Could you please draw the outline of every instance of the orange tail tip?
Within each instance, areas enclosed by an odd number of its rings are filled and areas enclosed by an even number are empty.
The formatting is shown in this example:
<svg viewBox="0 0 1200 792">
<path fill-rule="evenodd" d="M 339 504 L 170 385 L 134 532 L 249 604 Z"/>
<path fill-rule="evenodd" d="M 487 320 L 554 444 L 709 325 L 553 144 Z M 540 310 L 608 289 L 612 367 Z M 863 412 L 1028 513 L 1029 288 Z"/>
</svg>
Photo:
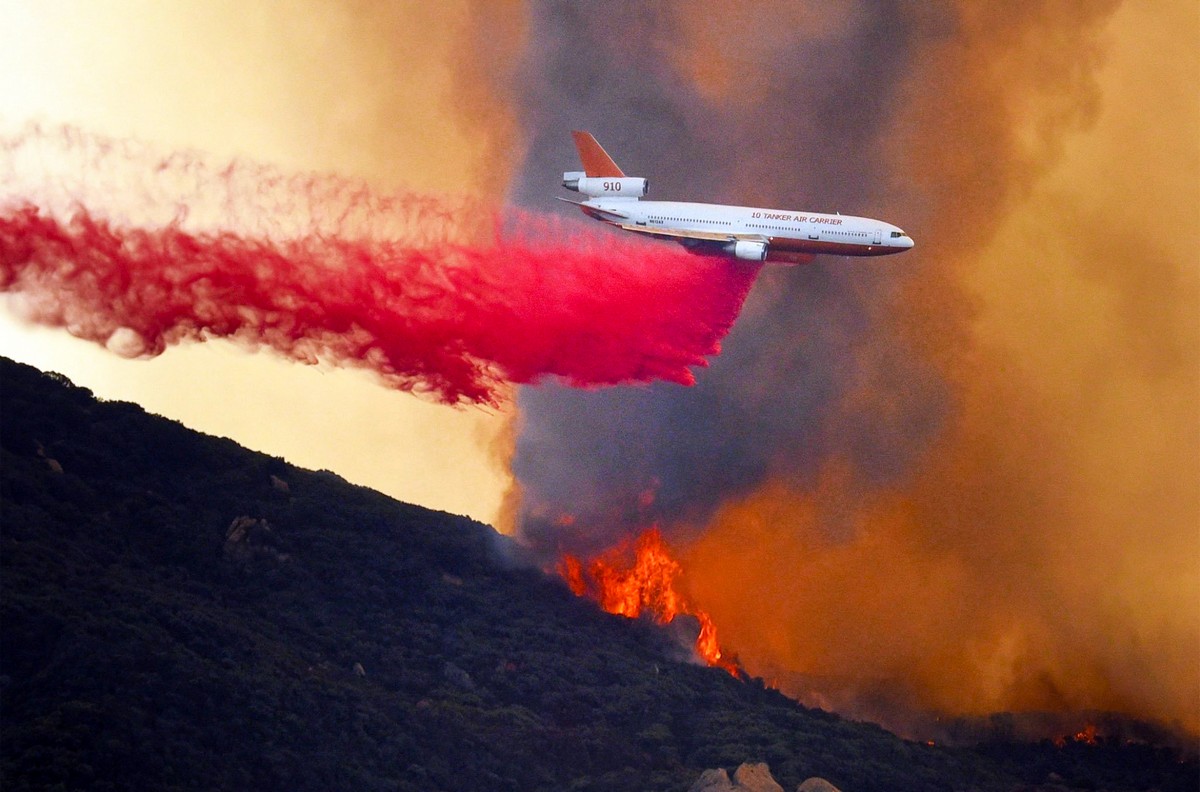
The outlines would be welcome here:
<svg viewBox="0 0 1200 792">
<path fill-rule="evenodd" d="M 571 131 L 580 157 L 581 162 L 588 177 L 623 177 L 626 176 L 590 133 L 582 131 Z"/>
</svg>

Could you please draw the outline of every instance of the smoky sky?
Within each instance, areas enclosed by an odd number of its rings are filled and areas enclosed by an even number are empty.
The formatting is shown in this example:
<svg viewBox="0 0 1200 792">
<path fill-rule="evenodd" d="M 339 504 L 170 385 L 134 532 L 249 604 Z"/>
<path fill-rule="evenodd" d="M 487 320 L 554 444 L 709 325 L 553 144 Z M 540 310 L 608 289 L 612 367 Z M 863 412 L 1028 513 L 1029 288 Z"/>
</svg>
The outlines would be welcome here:
<svg viewBox="0 0 1200 792">
<path fill-rule="evenodd" d="M 940 384 L 895 340 L 873 333 L 879 303 L 903 262 L 870 263 L 825 257 L 808 267 L 764 269 L 740 320 L 695 385 L 585 390 L 549 386 L 520 391 L 521 424 L 513 467 L 523 494 L 522 531 L 537 546 L 583 550 L 607 546 L 621 533 L 656 522 L 676 531 L 704 523 L 722 502 L 745 493 L 775 475 L 803 484 L 815 477 L 820 460 L 841 454 L 873 484 L 893 479 L 936 429 L 943 400 Z M 832 34 L 814 36 L 802 27 L 775 29 L 750 6 L 723 7 L 729 41 L 721 49 L 735 82 L 745 80 L 749 104 L 736 86 L 727 101 L 714 98 L 681 72 L 679 48 L 687 45 L 681 15 L 703 10 L 632 2 L 625 5 L 546 3 L 534 7 L 520 104 L 529 139 L 529 156 L 515 186 L 515 199 L 530 206 L 549 206 L 561 171 L 578 167 L 568 131 L 582 128 L 594 133 L 626 173 L 650 178 L 652 199 L 696 200 L 879 216 L 885 204 L 874 142 L 894 100 L 892 75 L 903 70 L 911 49 L 905 20 L 884 5 Z M 878 421 L 832 422 L 830 413 L 862 379 L 860 347 L 868 336 L 898 407 Z M 910 228 L 920 243 L 918 210 L 889 202 L 889 220 Z"/>
</svg>

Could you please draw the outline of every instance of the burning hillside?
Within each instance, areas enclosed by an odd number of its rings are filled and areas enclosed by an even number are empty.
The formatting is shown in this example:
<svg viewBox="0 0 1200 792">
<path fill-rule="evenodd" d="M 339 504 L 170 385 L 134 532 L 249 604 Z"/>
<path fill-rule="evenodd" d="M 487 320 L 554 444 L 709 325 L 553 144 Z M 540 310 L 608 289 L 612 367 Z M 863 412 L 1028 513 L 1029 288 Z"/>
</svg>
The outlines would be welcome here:
<svg viewBox="0 0 1200 792">
<path fill-rule="evenodd" d="M 741 670 L 736 660 L 724 654 L 719 644 L 714 623 L 708 613 L 693 606 L 680 592 L 678 584 L 682 571 L 681 565 L 672 555 L 658 528 L 653 526 L 635 539 L 631 538 L 586 561 L 569 553 L 563 556 L 556 570 L 568 584 L 573 593 L 593 599 L 607 612 L 633 618 L 646 616 L 663 625 L 673 623 L 679 616 L 690 616 L 698 622 L 699 631 L 694 646 L 695 654 L 710 665 L 722 668 L 736 676 Z"/>
<path fill-rule="evenodd" d="M 97 788 L 110 778 L 127 788 L 349 790 L 403 787 L 410 790 L 687 789 L 705 768 L 768 756 L 780 785 L 789 790 L 815 774 L 859 792 L 922 792 L 930 788 L 1010 792 L 1055 774 L 1074 788 L 1135 792 L 1195 789 L 1196 766 L 1146 746 L 1117 743 L 1008 746 L 992 751 L 929 747 L 807 709 L 759 687 L 671 660 L 661 643 L 644 640 L 646 631 L 579 607 L 566 592 L 497 554 L 499 537 L 477 522 L 408 505 L 163 420 L 125 403 L 100 401 L 64 380 L 0 359 L 0 492 L 4 492 L 5 550 L 0 556 L 4 717 L 0 723 L 0 771 L 6 789 Z M 213 551 L 225 539 L 226 523 L 213 517 L 249 505 L 270 525 L 272 552 L 238 557 Z M 624 559 L 598 558 L 629 575 L 663 546 L 659 536 L 631 540 Z M 664 579 L 679 584 L 683 574 L 668 562 Z"/>
<path fill-rule="evenodd" d="M 755 26 L 761 4 L 713 4 L 702 14 L 659 5 L 628 25 L 619 47 L 604 39 L 601 13 L 543 14 L 533 40 L 580 42 L 542 50 L 535 152 L 571 123 L 603 133 L 631 161 L 654 162 L 658 185 L 734 203 L 859 206 L 899 219 L 924 243 L 902 266 L 862 267 L 829 261 L 784 273 L 764 272 L 726 349 L 693 389 L 525 389 L 513 466 L 524 504 L 520 532 L 538 546 L 578 551 L 656 522 L 681 554 L 691 591 L 751 672 L 812 704 L 905 731 L 914 718 L 1104 711 L 1200 733 L 1200 599 L 1195 527 L 1200 521 L 1196 255 L 1174 229 L 1196 229 L 1200 215 L 1153 211 L 1123 234 L 1130 206 L 1194 207 L 1199 116 L 1194 87 L 1173 75 L 1195 73 L 1196 50 L 1182 45 L 1178 30 L 1196 30 L 1195 4 L 1050 4 L 948 2 L 880 7 L 862 2 L 831 26 L 813 3 L 789 4 L 794 17 L 748 47 L 724 31 Z M 671 75 L 612 84 L 588 113 L 571 99 L 584 74 Z M 1165 105 L 1181 110 L 1131 146 L 1142 117 Z M 528 181 L 551 167 L 550 153 L 532 158 Z M 566 530 L 544 518 L 566 510 L 578 519 Z M 639 496 L 657 481 L 649 507 Z M 1181 67 L 1160 80 L 1164 61 Z M 644 107 L 664 109 L 646 124 Z"/>
</svg>

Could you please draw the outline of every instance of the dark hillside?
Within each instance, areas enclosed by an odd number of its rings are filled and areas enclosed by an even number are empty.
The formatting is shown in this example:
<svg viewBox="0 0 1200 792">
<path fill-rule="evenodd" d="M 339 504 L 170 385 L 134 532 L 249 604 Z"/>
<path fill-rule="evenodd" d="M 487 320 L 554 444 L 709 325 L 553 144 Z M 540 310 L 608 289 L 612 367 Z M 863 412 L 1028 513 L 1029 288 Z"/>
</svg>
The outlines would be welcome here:
<svg viewBox="0 0 1200 792">
<path fill-rule="evenodd" d="M 654 626 L 603 614 L 552 579 L 508 561 L 516 551 L 488 527 L 466 519 L 418 508 L 189 430 L 126 403 L 103 403 L 57 376 L 0 360 L 2 470 L 0 560 L 0 787 L 9 792 L 28 789 L 685 790 L 705 768 L 763 759 L 788 790 L 810 775 L 824 776 L 845 790 L 1012 789 L 1058 774 L 1063 785 L 1095 789 L 1195 789 L 1195 768 L 1145 746 L 1012 746 L 987 752 L 950 751 L 904 742 L 879 729 L 804 708 L 762 685 L 674 659 L 675 645 Z"/>
</svg>

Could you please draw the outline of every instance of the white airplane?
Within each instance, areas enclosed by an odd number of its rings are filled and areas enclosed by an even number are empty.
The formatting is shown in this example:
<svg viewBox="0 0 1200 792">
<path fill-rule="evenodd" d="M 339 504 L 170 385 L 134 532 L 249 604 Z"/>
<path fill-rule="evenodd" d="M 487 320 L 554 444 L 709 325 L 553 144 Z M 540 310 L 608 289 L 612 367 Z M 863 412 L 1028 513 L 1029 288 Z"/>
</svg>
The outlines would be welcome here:
<svg viewBox="0 0 1200 792">
<path fill-rule="evenodd" d="M 589 132 L 572 131 L 584 171 L 564 172 L 562 186 L 590 197 L 582 202 L 559 198 L 580 207 L 585 214 L 625 230 L 678 242 L 694 253 L 725 256 L 748 261 L 794 264 L 810 262 L 816 254 L 851 256 L 879 256 L 903 252 L 913 247 L 914 241 L 900 227 L 881 221 L 862 217 L 702 203 L 640 200 L 649 190 L 646 178 L 626 176 Z"/>
</svg>

